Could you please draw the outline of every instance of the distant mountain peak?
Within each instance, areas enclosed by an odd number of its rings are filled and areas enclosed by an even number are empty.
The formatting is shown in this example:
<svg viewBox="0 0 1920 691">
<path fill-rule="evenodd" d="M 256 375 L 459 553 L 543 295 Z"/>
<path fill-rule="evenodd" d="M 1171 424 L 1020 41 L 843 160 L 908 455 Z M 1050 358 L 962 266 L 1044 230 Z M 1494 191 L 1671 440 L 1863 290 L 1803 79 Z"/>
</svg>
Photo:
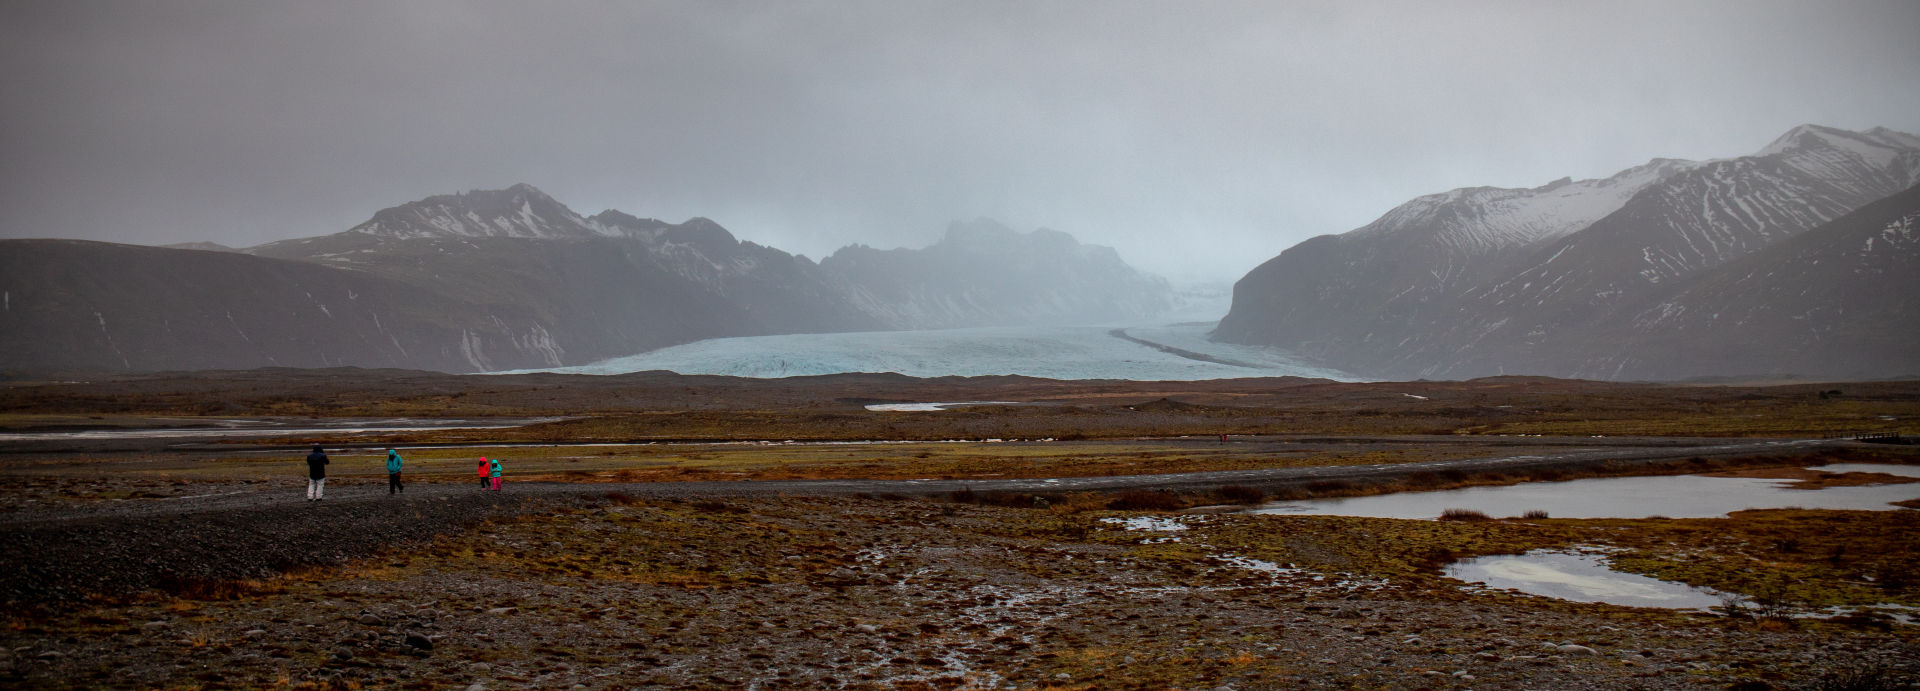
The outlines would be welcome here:
<svg viewBox="0 0 1920 691">
<path fill-rule="evenodd" d="M 438 195 L 376 212 L 371 219 L 349 231 L 397 238 L 476 237 L 562 238 L 602 235 L 598 228 L 561 203 L 529 184 L 519 183 L 501 190 L 476 190 L 448 195 Z"/>
<path fill-rule="evenodd" d="M 1903 150 L 1920 147 L 1920 137 L 1880 127 L 1858 132 L 1811 124 L 1804 124 L 1791 129 L 1755 154 L 1755 156 L 1768 156 L 1804 149 L 1831 148 L 1850 152 L 1870 162 L 1883 163 Z"/>
</svg>

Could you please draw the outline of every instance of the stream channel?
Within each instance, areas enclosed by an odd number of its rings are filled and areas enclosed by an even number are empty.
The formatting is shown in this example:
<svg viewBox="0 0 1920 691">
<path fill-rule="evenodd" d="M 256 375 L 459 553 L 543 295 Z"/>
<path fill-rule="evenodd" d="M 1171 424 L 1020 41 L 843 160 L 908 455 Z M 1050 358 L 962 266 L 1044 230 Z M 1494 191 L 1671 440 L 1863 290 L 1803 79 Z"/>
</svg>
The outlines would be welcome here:
<svg viewBox="0 0 1920 691">
<path fill-rule="evenodd" d="M 1890 503 L 1920 497 L 1920 483 L 1791 489 L 1792 480 L 1690 476 L 1603 478 L 1329 499 L 1270 503 L 1248 512 L 1267 514 L 1314 514 L 1433 520 L 1445 509 L 1472 509 L 1494 516 L 1519 516 L 1530 510 L 1544 510 L 1559 518 L 1718 518 L 1732 511 L 1773 508 L 1903 510 Z M 1508 589 L 1565 600 L 1629 606 L 1703 610 L 1721 604 L 1721 592 L 1610 570 L 1604 554 L 1586 552 L 1536 551 L 1518 555 L 1495 555 L 1462 560 L 1446 567 L 1446 576 L 1492 589 Z M 1877 473 L 1920 478 L 1920 466 L 1848 463 L 1816 467 L 1824 473 Z M 1910 622 L 1904 612 L 1893 616 Z"/>
</svg>

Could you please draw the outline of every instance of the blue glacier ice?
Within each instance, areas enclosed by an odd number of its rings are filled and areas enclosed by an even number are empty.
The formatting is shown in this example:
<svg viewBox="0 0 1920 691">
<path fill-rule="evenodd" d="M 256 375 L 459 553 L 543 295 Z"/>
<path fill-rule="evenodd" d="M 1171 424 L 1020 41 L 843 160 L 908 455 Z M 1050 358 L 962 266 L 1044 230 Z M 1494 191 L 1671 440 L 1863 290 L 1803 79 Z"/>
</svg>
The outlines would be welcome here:
<svg viewBox="0 0 1920 691">
<path fill-rule="evenodd" d="M 1048 327 L 999 327 L 944 330 L 809 334 L 711 339 L 578 366 L 518 371 L 614 374 L 651 370 L 766 378 L 860 372 L 894 372 L 915 377 L 1017 375 L 1057 379 L 1196 380 L 1232 378 L 1293 376 L 1359 381 L 1355 375 L 1311 365 L 1280 349 L 1209 342 L 1206 337 L 1214 322 L 1187 323 L 1126 328 L 1131 337 L 1248 366 L 1201 361 L 1118 338 L 1109 333 L 1114 327 L 1070 326 Z"/>
</svg>

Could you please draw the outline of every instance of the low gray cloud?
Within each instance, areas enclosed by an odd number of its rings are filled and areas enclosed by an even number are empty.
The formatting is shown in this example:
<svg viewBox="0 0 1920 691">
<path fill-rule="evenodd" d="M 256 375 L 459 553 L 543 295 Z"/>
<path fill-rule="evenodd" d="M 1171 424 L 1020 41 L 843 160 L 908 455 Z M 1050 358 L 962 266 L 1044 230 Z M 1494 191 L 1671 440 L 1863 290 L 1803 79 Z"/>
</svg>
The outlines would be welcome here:
<svg viewBox="0 0 1920 691">
<path fill-rule="evenodd" d="M 845 243 L 922 246 L 954 219 L 990 216 L 1018 227 L 1048 226 L 1118 248 L 1130 262 L 1181 279 L 1230 279 L 1306 236 L 1350 230 L 1414 195 L 1471 185 L 1534 186 L 1564 175 L 1598 177 L 1656 156 L 1702 158 L 1747 154 L 1798 123 L 1920 130 L 1920 4 L 1895 2 L 1330 3 L 998 2 L 373 3 L 133 2 L 10 3 L 0 15 L 0 236 L 73 237 L 153 244 L 205 239 L 239 245 L 343 230 L 382 208 L 431 194 L 528 182 L 588 214 L 609 207 L 670 220 L 710 216 L 745 238 L 818 257 Z"/>
</svg>

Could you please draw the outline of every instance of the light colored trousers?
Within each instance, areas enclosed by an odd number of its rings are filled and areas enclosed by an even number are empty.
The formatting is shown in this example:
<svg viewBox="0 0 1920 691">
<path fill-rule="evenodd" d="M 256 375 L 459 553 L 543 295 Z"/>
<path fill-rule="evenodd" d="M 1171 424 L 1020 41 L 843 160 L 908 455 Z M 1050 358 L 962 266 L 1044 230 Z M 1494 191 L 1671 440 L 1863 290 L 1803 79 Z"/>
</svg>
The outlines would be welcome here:
<svg viewBox="0 0 1920 691">
<path fill-rule="evenodd" d="M 314 499 L 323 499 L 324 491 L 325 477 L 318 479 L 310 479 L 307 488 L 307 498 L 311 500 Z"/>
</svg>

